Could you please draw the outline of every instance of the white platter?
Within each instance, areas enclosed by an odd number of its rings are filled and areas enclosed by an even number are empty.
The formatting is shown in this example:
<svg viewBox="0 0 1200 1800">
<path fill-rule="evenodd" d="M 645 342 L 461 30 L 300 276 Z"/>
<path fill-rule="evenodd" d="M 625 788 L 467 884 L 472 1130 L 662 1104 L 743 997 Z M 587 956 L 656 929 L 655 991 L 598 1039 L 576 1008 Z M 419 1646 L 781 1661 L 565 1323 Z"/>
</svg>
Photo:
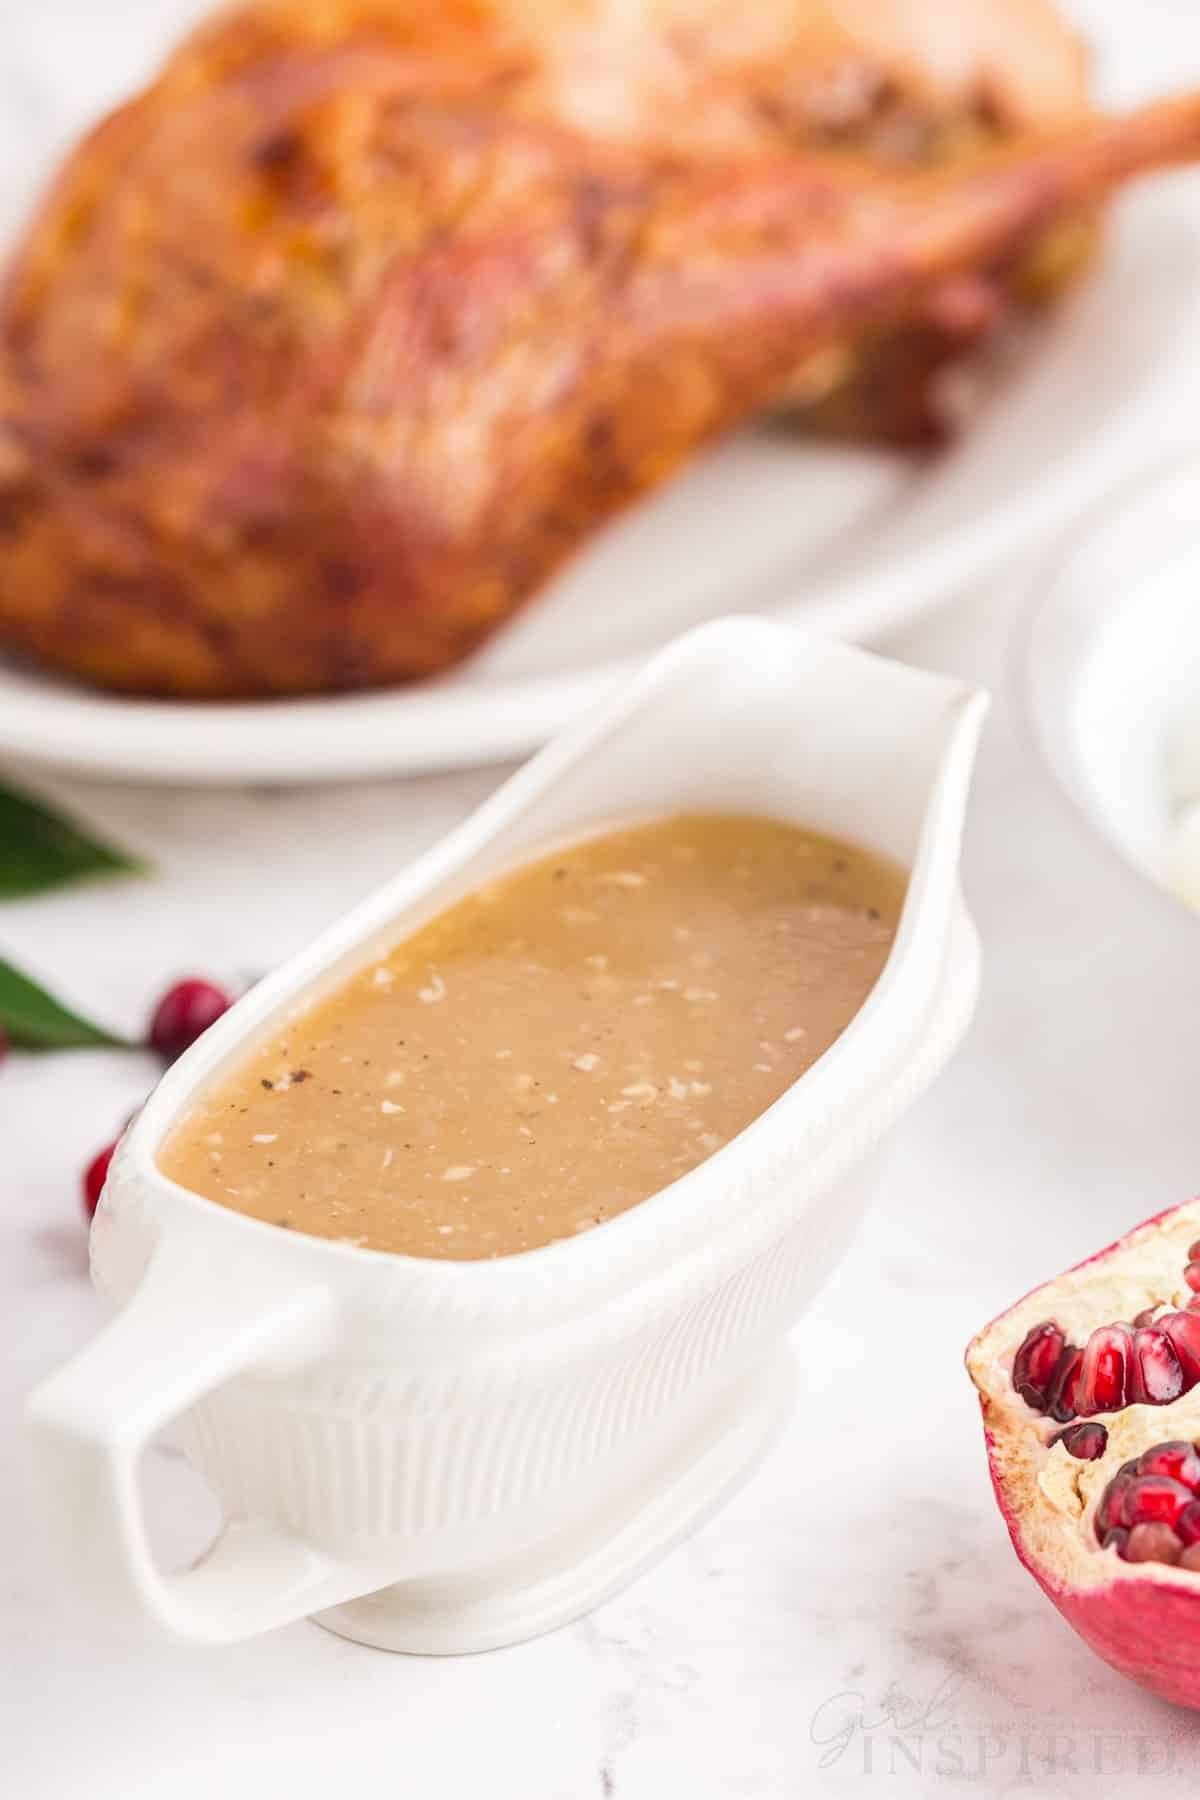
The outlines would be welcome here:
<svg viewBox="0 0 1200 1800">
<path fill-rule="evenodd" d="M 996 385 L 969 431 L 952 450 L 930 459 L 812 444 L 780 430 L 751 432 L 719 449 L 597 541 L 562 579 L 461 671 L 421 686 L 356 696 L 218 706 L 152 703 L 106 697 L 0 662 L 0 757 L 106 777 L 161 783 L 297 783 L 406 773 L 510 759 L 530 751 L 569 721 L 620 675 L 684 627 L 729 611 L 768 613 L 857 641 L 870 641 L 969 586 L 1000 561 L 1066 524 L 1110 485 L 1161 453 L 1165 437 L 1188 428 L 1187 409 L 1169 403 L 1183 364 L 1200 362 L 1200 178 L 1190 172 L 1158 182 L 1122 202 L 1103 261 Z"/>
<path fill-rule="evenodd" d="M 1041 578 L 1019 664 L 1027 715 L 1041 751 L 1064 792 L 1110 847 L 1158 888 L 1170 890 L 1178 880 L 1179 822 L 1200 798 L 1200 454 L 1156 468 L 1133 484 L 1108 494 L 1053 553 Z"/>
</svg>

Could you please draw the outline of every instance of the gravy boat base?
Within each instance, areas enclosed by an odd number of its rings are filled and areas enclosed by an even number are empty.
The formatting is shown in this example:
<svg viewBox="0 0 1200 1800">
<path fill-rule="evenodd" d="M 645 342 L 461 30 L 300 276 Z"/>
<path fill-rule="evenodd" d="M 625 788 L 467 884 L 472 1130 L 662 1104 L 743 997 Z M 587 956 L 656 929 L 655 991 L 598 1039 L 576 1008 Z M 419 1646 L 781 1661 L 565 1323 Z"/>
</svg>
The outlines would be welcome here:
<svg viewBox="0 0 1200 1800">
<path fill-rule="evenodd" d="M 746 1476 L 786 1414 L 790 1387 L 785 1338 L 845 1250 L 873 1193 L 890 1132 L 954 1053 L 977 997 L 979 946 L 958 883 L 961 831 L 985 696 L 955 682 L 761 620 L 739 617 L 691 632 L 519 772 L 456 832 L 242 999 L 169 1070 L 121 1141 L 91 1233 L 92 1277 L 120 1310 L 100 1338 L 35 1393 L 29 1410 L 48 1526 L 76 1594 L 114 1620 L 122 1609 L 183 1641 L 226 1644 L 305 1616 L 362 1643 L 442 1654 L 516 1643 L 587 1612 L 684 1536 Z M 768 813 L 896 858 L 911 872 L 895 945 L 872 993 L 833 1047 L 745 1130 L 677 1182 L 593 1231 L 525 1253 L 480 1262 L 409 1258 L 283 1230 L 216 1205 L 166 1178 L 158 1148 L 202 1088 L 288 1017 L 481 881 L 547 847 L 627 819 L 704 809 Z M 227 1527 L 192 1570 L 164 1575 L 150 1552 L 136 1476 L 142 1450 L 169 1424 L 220 1501 Z"/>
<path fill-rule="evenodd" d="M 436 1655 L 468 1654 L 515 1645 L 582 1618 L 622 1590 L 708 1519 L 756 1470 L 789 1419 L 796 1389 L 793 1358 L 786 1349 L 724 1391 L 681 1445 L 621 1494 L 617 1519 L 603 1505 L 560 1536 L 505 1561 L 464 1574 L 404 1581 L 315 1615 L 315 1622 L 351 1641 L 396 1652 Z"/>
</svg>

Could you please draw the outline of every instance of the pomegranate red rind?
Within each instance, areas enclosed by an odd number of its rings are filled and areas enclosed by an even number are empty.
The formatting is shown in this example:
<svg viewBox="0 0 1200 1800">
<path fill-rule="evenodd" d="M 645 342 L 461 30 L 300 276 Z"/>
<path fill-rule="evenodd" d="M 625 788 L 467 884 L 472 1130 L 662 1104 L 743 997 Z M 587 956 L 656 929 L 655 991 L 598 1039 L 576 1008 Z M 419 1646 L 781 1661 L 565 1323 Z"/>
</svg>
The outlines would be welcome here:
<svg viewBox="0 0 1200 1800">
<path fill-rule="evenodd" d="M 1200 1232 L 1200 1201 L 1158 1215 L 1100 1252 L 1026 1296 L 977 1336 L 967 1351 L 968 1368 L 979 1391 L 993 1487 L 1017 1554 L 1065 1618 L 1109 1665 L 1172 1702 L 1200 1710 L 1200 1573 L 1163 1561 L 1127 1561 L 1129 1554 L 1189 1540 L 1194 1518 L 1169 1485 L 1177 1474 L 1196 1475 L 1186 1447 L 1200 1442 L 1200 1384 L 1181 1391 L 1161 1320 L 1195 1317 L 1200 1347 L 1200 1314 L 1184 1313 L 1193 1292 L 1186 1274 L 1190 1247 Z M 1095 1444 L 1091 1434 L 1072 1439 L 1053 1410 L 1055 1379 L 1043 1324 L 1062 1334 L 1064 1349 L 1057 1380 L 1073 1347 L 1086 1347 L 1097 1333 L 1090 1366 L 1085 1348 L 1075 1391 L 1108 1435 L 1102 1455 L 1088 1460 L 1070 1455 L 1069 1442 Z M 1144 1470 L 1123 1475 L 1109 1503 L 1113 1518 L 1100 1517 L 1100 1532 L 1114 1532 L 1103 1549 L 1096 1531 L 1100 1502 L 1126 1464 L 1154 1450 Z M 1013 1362 L 1028 1339 L 1033 1341 L 1017 1367 L 1022 1393 L 1013 1384 Z"/>
<path fill-rule="evenodd" d="M 1101 1657 L 1117 1670 L 1171 1702 L 1200 1710 L 1200 1577 L 1169 1569 L 1172 1580 L 1144 1579 L 1147 1570 L 1165 1565 L 1123 1564 L 1112 1558 L 1126 1577 L 1102 1589 L 1083 1593 L 1052 1585 L 1032 1563 L 1026 1563 L 1065 1618 Z"/>
</svg>

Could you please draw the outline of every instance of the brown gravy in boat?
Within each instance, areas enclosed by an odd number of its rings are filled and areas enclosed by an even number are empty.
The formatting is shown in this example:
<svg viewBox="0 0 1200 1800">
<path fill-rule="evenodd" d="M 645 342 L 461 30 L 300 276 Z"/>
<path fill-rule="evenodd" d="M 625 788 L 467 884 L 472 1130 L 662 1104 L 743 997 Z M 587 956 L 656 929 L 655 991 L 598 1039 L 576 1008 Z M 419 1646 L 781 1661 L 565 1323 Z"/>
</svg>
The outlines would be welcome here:
<svg viewBox="0 0 1200 1800">
<path fill-rule="evenodd" d="M 858 1011 L 880 975 L 895 934 L 907 878 L 879 856 L 791 825 L 756 816 L 694 813 L 607 832 L 538 858 L 479 887 L 282 1027 L 217 1081 L 175 1128 L 159 1156 L 164 1174 L 222 1205 L 289 1229 L 414 1256 L 462 1260 L 501 1257 L 584 1232 L 635 1206 L 699 1164 L 756 1118 L 823 1054 Z"/>
</svg>

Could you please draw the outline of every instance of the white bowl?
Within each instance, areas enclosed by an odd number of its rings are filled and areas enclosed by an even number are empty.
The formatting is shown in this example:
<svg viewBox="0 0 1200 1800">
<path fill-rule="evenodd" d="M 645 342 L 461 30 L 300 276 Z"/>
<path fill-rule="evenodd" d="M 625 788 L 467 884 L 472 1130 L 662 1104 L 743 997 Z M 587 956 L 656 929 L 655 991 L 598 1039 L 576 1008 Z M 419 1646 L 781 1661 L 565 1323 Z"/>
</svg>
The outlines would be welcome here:
<svg viewBox="0 0 1200 1800">
<path fill-rule="evenodd" d="M 984 697 L 958 684 L 755 619 L 704 626 L 661 655 L 624 691 L 524 768 L 458 831 L 240 1002 L 170 1070 L 124 1137 L 92 1230 L 93 1278 L 123 1309 L 101 1339 L 35 1395 L 31 1410 L 49 1517 L 75 1584 L 112 1609 L 132 1602 L 182 1638 L 227 1642 L 308 1613 L 359 1641 L 422 1651 L 476 1650 L 521 1639 L 585 1612 L 677 1539 L 717 1503 L 765 1446 L 788 1401 L 784 1335 L 839 1257 L 867 1201 L 885 1134 L 944 1064 L 965 1029 L 976 993 L 978 950 L 959 889 L 957 853 Z M 328 986 L 501 866 L 610 820 L 698 807 L 761 811 L 851 837 L 912 869 L 897 941 L 874 993 L 833 1048 L 757 1121 L 700 1167 L 636 1208 L 584 1236 L 491 1262 L 445 1262 L 389 1255 L 277 1229 L 190 1194 L 158 1172 L 156 1150 L 198 1087 L 316 988 Z M 149 1559 L 134 1482 L 137 1456 L 151 1434 L 178 1415 L 185 1448 L 222 1500 L 228 1527 L 196 1569 L 164 1578 Z"/>
<path fill-rule="evenodd" d="M 1128 864 L 1160 888 L 1176 888 L 1180 872 L 1173 867 L 1179 824 L 1200 798 L 1200 456 L 1158 469 L 1111 495 L 1073 530 L 1040 577 L 1036 606 L 1022 652 L 1022 677 L 1029 720 L 1050 769 L 1082 814 Z"/>
</svg>

